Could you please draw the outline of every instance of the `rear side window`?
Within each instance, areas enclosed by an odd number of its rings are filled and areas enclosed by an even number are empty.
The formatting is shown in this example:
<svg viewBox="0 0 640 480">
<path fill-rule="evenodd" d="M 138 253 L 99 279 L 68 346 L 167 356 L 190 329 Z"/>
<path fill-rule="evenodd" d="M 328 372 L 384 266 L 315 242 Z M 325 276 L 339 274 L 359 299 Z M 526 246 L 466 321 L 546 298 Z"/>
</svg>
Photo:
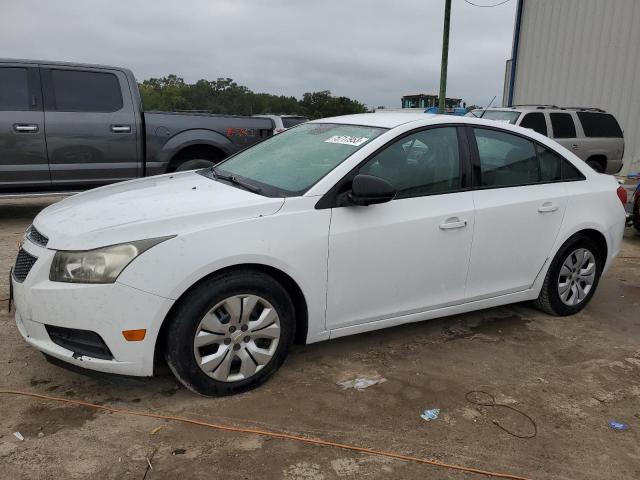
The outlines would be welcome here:
<svg viewBox="0 0 640 480">
<path fill-rule="evenodd" d="M 18 111 L 29 110 L 29 100 L 28 71 L 26 68 L 16 67 L 4 67 L 0 69 L 0 110 L 7 111 Z"/>
<path fill-rule="evenodd" d="M 542 182 L 547 182 L 558 181 L 562 179 L 562 163 L 563 159 L 557 154 L 537 144 L 539 163 L 540 161 L 540 177 Z"/>
<path fill-rule="evenodd" d="M 58 70 L 52 69 L 50 72 L 53 91 L 53 109 L 58 111 L 89 112 L 113 112 L 121 109 L 123 105 L 118 78 L 113 74 L 109 73 L 72 70 Z"/>
<path fill-rule="evenodd" d="M 585 178 L 571 163 L 566 160 L 563 160 L 563 164 L 562 168 L 563 172 L 563 180 L 569 180 L 567 181 L 576 180 L 584 180 Z"/>
<path fill-rule="evenodd" d="M 534 143 L 521 137 L 506 133 L 487 129 L 473 128 L 477 145 L 481 170 L 481 185 L 485 187 L 496 187 L 522 185 L 537 183 L 539 178 L 538 162 Z"/>
<path fill-rule="evenodd" d="M 567 113 L 550 113 L 550 118 L 552 126 L 554 138 L 575 138 L 576 134 L 575 125 L 571 114 Z"/>
<path fill-rule="evenodd" d="M 623 133 L 616 119 L 611 114 L 591 112 L 578 112 L 577 114 L 583 128 L 586 137 L 608 137 L 621 138 L 623 137 Z"/>
<path fill-rule="evenodd" d="M 521 127 L 531 129 L 543 135 L 547 136 L 547 127 L 545 118 L 543 113 L 537 112 L 529 113 L 524 116 L 520 124 Z"/>
</svg>

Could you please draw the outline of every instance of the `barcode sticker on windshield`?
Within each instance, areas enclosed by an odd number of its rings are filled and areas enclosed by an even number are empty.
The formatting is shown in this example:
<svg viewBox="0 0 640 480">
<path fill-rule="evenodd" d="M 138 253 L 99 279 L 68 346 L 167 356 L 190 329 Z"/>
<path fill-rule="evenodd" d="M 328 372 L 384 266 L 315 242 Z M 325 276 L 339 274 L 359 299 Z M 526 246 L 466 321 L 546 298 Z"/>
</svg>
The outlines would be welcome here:
<svg viewBox="0 0 640 480">
<path fill-rule="evenodd" d="M 337 135 L 331 137 L 326 140 L 325 139 L 325 143 L 331 143 L 349 145 L 355 146 L 359 146 L 367 142 L 370 138 L 342 135 Z"/>
</svg>

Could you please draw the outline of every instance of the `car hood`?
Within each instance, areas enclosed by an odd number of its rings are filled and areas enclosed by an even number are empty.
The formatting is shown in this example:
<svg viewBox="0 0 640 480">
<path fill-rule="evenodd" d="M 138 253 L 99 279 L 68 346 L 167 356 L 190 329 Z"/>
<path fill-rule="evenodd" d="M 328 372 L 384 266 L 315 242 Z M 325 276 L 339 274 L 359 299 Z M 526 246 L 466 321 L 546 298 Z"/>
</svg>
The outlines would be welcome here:
<svg viewBox="0 0 640 480">
<path fill-rule="evenodd" d="M 48 249 L 84 250 L 147 238 L 182 234 L 220 224 L 275 214 L 282 206 L 285 199 L 266 197 L 205 177 L 194 172 L 182 172 L 130 181 L 99 188 L 70 197 L 46 208 L 34 219 L 34 226 L 38 231 L 49 238 Z"/>
</svg>

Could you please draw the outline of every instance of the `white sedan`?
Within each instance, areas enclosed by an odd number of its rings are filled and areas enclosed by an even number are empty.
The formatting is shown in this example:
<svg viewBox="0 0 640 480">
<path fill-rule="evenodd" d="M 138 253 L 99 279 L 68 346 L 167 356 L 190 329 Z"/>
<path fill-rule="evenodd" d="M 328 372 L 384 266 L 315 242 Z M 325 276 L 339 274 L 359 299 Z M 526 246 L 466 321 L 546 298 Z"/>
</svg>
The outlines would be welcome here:
<svg viewBox="0 0 640 480">
<path fill-rule="evenodd" d="M 282 365 L 293 341 L 306 343 L 532 299 L 543 311 L 556 315 L 572 315 L 588 305 L 602 276 L 619 250 L 626 220 L 615 179 L 595 172 L 564 147 L 528 129 L 472 118 L 399 113 L 355 115 L 318 120 L 300 125 L 228 158 L 214 168 L 146 178 L 100 188 L 68 198 L 41 211 L 28 230 L 12 273 L 17 326 L 26 340 L 49 357 L 92 370 L 151 377 L 157 360 L 164 358 L 178 379 L 188 388 L 203 395 L 229 394 L 260 385 Z"/>
</svg>

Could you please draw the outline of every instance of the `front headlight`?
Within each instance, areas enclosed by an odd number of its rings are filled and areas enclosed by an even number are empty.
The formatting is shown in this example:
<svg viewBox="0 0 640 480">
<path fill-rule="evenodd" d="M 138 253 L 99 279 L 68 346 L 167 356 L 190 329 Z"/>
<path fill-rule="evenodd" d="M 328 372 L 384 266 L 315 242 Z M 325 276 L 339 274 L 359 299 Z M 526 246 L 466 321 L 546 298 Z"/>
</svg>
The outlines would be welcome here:
<svg viewBox="0 0 640 480">
<path fill-rule="evenodd" d="M 49 279 L 52 281 L 78 283 L 113 283 L 128 264 L 139 255 L 154 246 L 174 236 L 162 237 L 142 240 L 129 243 L 120 244 L 87 251 L 57 251 L 52 262 Z"/>
</svg>

